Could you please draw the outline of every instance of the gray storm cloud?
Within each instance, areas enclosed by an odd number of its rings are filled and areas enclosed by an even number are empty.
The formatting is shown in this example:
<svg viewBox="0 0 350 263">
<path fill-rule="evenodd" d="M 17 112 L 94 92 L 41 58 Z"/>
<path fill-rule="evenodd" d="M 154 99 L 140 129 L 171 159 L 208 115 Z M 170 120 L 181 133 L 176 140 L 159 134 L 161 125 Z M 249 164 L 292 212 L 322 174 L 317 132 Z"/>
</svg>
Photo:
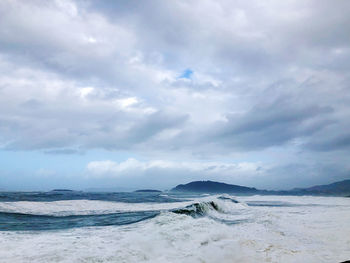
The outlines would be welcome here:
<svg viewBox="0 0 350 263">
<path fill-rule="evenodd" d="M 3 0 L 0 5 L 0 145 L 3 150 L 16 151 L 38 151 L 50 154 L 83 154 L 95 149 L 114 151 L 125 150 L 152 158 L 196 161 L 201 159 L 230 160 L 266 161 L 265 178 L 275 178 L 278 172 L 294 177 L 293 167 L 303 167 L 304 177 L 310 176 L 312 168 L 322 163 L 332 173 L 318 173 L 322 179 L 347 177 L 348 163 L 341 157 L 349 153 L 350 113 L 350 1 L 216 1 L 212 0 L 198 1 L 75 1 L 71 0 L 41 1 Z M 194 72 L 186 77 L 180 77 L 187 70 Z M 184 167 L 188 174 L 194 172 Z M 273 162 L 277 168 L 270 168 Z"/>
</svg>

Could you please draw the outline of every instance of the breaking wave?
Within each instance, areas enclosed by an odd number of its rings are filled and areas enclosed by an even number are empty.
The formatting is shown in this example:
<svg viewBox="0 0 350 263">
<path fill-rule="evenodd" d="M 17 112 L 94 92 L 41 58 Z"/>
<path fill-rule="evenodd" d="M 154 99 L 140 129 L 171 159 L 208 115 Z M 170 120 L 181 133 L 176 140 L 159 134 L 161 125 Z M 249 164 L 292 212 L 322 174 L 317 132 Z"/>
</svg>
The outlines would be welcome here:
<svg viewBox="0 0 350 263">
<path fill-rule="evenodd" d="M 82 227 L 118 225 L 131 224 L 152 218 L 160 214 L 169 212 L 191 216 L 195 218 L 206 216 L 211 219 L 220 220 L 225 223 L 231 224 L 247 217 L 247 213 L 240 210 L 248 208 L 244 205 L 226 194 L 219 196 L 207 196 L 187 201 L 183 201 L 166 203 L 130 203 L 94 200 L 65 200 L 45 202 L 20 201 L 16 202 L 0 202 L 0 223 L 2 226 L 2 230 L 48 230 Z"/>
<path fill-rule="evenodd" d="M 237 198 L 229 195 L 199 196 L 177 202 L 160 203 L 107 201 L 97 200 L 67 200 L 34 202 L 30 201 L 0 202 L 0 231 L 0 242 L 0 262 L 153 262 L 157 263 L 170 262 L 213 262 L 340 262 L 350 259 L 349 242 L 348 238 L 350 226 L 350 199 L 342 198 L 259 196 L 241 197 Z"/>
<path fill-rule="evenodd" d="M 182 214 L 189 215 L 193 217 L 203 216 L 207 214 L 210 210 L 218 211 L 219 213 L 220 209 L 219 206 L 213 201 L 208 201 L 210 202 L 195 203 L 185 207 L 185 208 L 176 209 L 171 212 L 173 212 L 177 214 Z"/>
</svg>

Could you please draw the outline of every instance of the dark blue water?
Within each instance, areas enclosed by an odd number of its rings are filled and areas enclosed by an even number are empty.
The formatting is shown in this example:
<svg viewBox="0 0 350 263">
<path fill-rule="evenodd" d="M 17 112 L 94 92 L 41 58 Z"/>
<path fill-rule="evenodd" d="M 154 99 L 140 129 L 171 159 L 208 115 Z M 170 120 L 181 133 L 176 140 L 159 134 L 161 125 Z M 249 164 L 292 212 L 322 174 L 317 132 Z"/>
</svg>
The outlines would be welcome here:
<svg viewBox="0 0 350 263">
<path fill-rule="evenodd" d="M 53 230 L 65 229 L 79 227 L 93 227 L 115 225 L 121 225 L 130 224 L 155 217 L 161 212 L 157 211 L 144 211 L 118 212 L 98 214 L 76 215 L 50 215 L 36 214 L 32 212 L 28 214 L 20 212 L 6 211 L 1 210 L 1 204 L 5 202 L 15 203 L 23 201 L 28 202 L 32 202 L 32 206 L 41 206 L 43 202 L 49 202 L 75 200 L 95 200 L 111 202 L 121 202 L 130 204 L 130 208 L 132 211 L 132 204 L 143 203 L 169 203 L 178 202 L 178 200 L 167 196 L 161 193 L 134 193 L 136 192 L 99 193 L 76 191 L 52 191 L 48 192 L 0 192 L 0 231 Z"/>
<path fill-rule="evenodd" d="M 164 210 L 152 210 L 154 206 L 150 209 L 142 209 L 150 204 L 161 204 L 187 201 L 190 199 L 203 196 L 196 194 L 165 193 L 155 192 L 118 192 L 114 193 L 106 192 L 100 193 L 77 191 L 52 191 L 48 192 L 0 192 L 0 231 L 34 231 L 67 229 L 81 227 L 95 227 L 130 224 L 153 218 L 161 213 Z M 166 210 L 171 212 L 183 214 L 196 218 L 198 217 L 207 216 L 206 206 L 213 210 L 220 212 L 221 211 L 215 202 L 215 197 L 212 197 L 214 201 L 201 203 L 194 203 L 188 206 L 179 204 L 179 208 Z M 287 207 L 296 205 L 287 202 L 273 201 L 252 201 L 247 203 L 247 205 L 253 207 L 265 206 L 270 207 L 279 207 L 283 206 Z M 113 205 L 117 202 L 128 209 L 122 211 L 115 209 L 109 209 L 105 202 Z M 240 202 L 227 196 L 219 196 L 218 199 L 235 204 Z M 240 220 L 226 220 L 220 219 L 220 221 L 226 224 L 234 224 L 241 223 Z M 107 207 L 105 211 L 99 206 L 101 203 L 95 201 L 103 201 L 102 207 Z M 139 209 L 134 209 L 136 205 Z M 85 200 L 80 202 L 76 200 Z"/>
<path fill-rule="evenodd" d="M 176 200 L 165 196 L 161 193 L 157 192 L 152 193 L 148 192 L 94 192 L 72 191 L 51 191 L 47 192 L 0 192 L 0 202 L 27 201 L 41 202 L 45 202 L 65 200 L 91 200 L 112 201 L 132 203 L 153 202 L 159 203 L 166 202 L 176 202 Z"/>
<path fill-rule="evenodd" d="M 39 215 L 0 212 L 0 227 L 2 231 L 17 230 L 15 231 L 36 230 L 52 230 L 65 229 L 79 227 L 99 226 L 122 225 L 135 223 L 146 219 L 153 218 L 160 213 L 156 211 L 144 211 L 142 212 L 130 212 L 118 213 L 95 215 L 81 215 L 61 216 Z"/>
</svg>

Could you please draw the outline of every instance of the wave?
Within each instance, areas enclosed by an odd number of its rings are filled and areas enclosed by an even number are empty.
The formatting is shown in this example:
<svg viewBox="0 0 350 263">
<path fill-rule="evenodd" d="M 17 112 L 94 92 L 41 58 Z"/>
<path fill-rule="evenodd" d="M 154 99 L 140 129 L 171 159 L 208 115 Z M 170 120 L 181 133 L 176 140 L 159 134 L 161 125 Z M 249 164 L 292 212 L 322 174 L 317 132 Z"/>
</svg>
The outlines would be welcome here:
<svg viewBox="0 0 350 263">
<path fill-rule="evenodd" d="M 234 203 L 240 203 L 240 202 L 233 198 L 227 195 L 221 195 L 223 196 L 219 196 L 218 199 L 223 200 L 229 200 L 233 202 Z"/>
<path fill-rule="evenodd" d="M 189 215 L 193 217 L 203 216 L 209 212 L 210 210 L 219 211 L 219 206 L 213 201 L 211 201 L 209 202 L 195 203 L 185 207 L 185 208 L 176 209 L 171 212 L 173 212 L 177 214 L 182 214 Z"/>
<path fill-rule="evenodd" d="M 267 197 L 241 197 L 237 200 L 230 196 L 222 196 L 234 199 L 239 203 L 217 196 L 211 196 L 207 198 L 199 198 L 177 204 L 179 209 L 196 204 L 207 203 L 208 208 L 202 216 L 193 217 L 185 214 L 177 214 L 170 211 L 164 211 L 151 218 L 127 225 L 115 225 L 99 227 L 78 227 L 57 231 L 0 231 L 0 262 L 19 262 L 28 261 L 41 263 L 48 262 L 179 262 L 189 263 L 196 262 L 328 262 L 341 262 L 349 259 L 350 255 L 348 239 L 350 226 L 350 199 L 329 197 L 328 199 L 321 199 L 314 197 L 296 197 L 292 199 L 288 197 L 271 196 Z M 268 206 L 252 207 L 247 206 L 242 200 L 247 202 L 252 201 L 289 201 L 293 203 L 303 204 L 327 202 L 328 206 L 269 207 Z M 250 218 L 251 222 L 232 225 L 223 223 L 216 218 Z M 102 215 L 99 220 L 107 222 L 111 220 L 108 216 L 117 217 L 123 215 L 116 213 L 109 215 Z M 68 216 L 68 218 L 88 221 L 95 216 Z M 77 206 L 98 205 L 98 203 L 74 203 L 75 209 L 82 209 Z M 217 211 L 209 202 L 214 202 L 218 207 Z M 58 205 L 63 203 L 55 203 L 55 211 L 59 211 Z M 145 203 L 138 206 L 152 208 Z M 112 204 L 117 208 L 122 204 Z M 66 220 L 66 216 L 57 219 Z M 130 212 L 130 216 L 136 216 Z M 32 212 L 38 211 L 33 208 Z M 36 205 L 41 206 L 41 202 Z"/>
<path fill-rule="evenodd" d="M 235 224 L 239 223 L 246 222 L 252 217 L 252 211 L 246 204 L 242 203 L 231 197 L 223 195 L 224 196 L 216 196 L 214 200 L 193 203 L 183 208 L 176 209 L 172 210 L 173 213 L 185 215 L 190 216 L 194 218 L 205 217 L 219 221 L 226 224 Z"/>
<path fill-rule="evenodd" d="M 238 201 L 227 195 L 220 195 L 216 196 L 212 196 L 188 199 L 180 200 L 176 202 L 148 203 L 149 202 L 139 203 L 119 202 L 111 201 L 89 200 L 65 200 L 45 202 L 31 201 L 0 202 L 0 212 L 27 214 L 42 215 L 64 216 L 75 215 L 86 215 L 107 214 L 119 212 L 129 212 L 152 211 L 169 211 L 186 207 L 195 203 L 208 202 L 213 201 L 223 206 L 223 210 L 232 208 L 234 209 L 237 207 L 230 207 L 230 204 L 225 202 L 229 200 L 237 205 L 244 205 L 244 203 Z"/>
<path fill-rule="evenodd" d="M 143 212 L 135 212 L 119 213 L 95 215 L 74 215 L 64 216 L 42 215 L 38 215 L 18 213 L 14 213 L 0 212 L 0 223 L 2 231 L 24 231 L 28 230 L 32 231 L 43 230 L 56 230 L 73 228 L 84 227 L 89 227 L 121 225 L 125 225 L 139 222 L 156 216 L 160 213 L 152 211 L 145 211 Z"/>
<path fill-rule="evenodd" d="M 155 217 L 161 213 L 172 213 L 186 215 L 196 218 L 206 216 L 209 218 L 229 224 L 240 222 L 249 216 L 249 210 L 244 204 L 229 196 L 222 195 L 216 196 L 202 197 L 188 201 L 164 203 L 129 203 L 105 201 L 87 200 L 69 200 L 45 202 L 31 202 L 27 201 L 11 202 L 0 202 L 0 223 L 2 226 L 2 230 L 48 230 L 95 226 L 124 225 L 138 222 Z"/>
<path fill-rule="evenodd" d="M 12 202 L 0 202 L 0 212 L 17 213 L 26 214 L 59 216 L 80 215 L 88 215 L 107 214 L 119 212 L 129 212 L 152 211 L 165 211 L 185 206 L 191 204 L 192 201 L 175 202 L 165 203 L 136 203 L 116 202 L 108 201 L 86 200 L 61 200 L 63 201 L 39 202 L 24 201 Z"/>
</svg>

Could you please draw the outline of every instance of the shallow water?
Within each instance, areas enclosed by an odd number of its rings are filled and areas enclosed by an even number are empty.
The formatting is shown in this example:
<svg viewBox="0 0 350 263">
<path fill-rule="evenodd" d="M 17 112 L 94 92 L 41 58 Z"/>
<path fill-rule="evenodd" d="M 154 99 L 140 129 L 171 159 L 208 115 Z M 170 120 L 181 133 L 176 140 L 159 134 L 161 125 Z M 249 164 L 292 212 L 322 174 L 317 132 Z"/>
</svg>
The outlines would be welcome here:
<svg viewBox="0 0 350 263">
<path fill-rule="evenodd" d="M 259 196 L 237 197 L 226 195 L 215 195 L 203 196 L 160 193 L 54 193 L 1 193 L 0 212 L 0 262 L 340 262 L 350 259 L 350 199 L 338 197 L 286 196 Z"/>
</svg>

